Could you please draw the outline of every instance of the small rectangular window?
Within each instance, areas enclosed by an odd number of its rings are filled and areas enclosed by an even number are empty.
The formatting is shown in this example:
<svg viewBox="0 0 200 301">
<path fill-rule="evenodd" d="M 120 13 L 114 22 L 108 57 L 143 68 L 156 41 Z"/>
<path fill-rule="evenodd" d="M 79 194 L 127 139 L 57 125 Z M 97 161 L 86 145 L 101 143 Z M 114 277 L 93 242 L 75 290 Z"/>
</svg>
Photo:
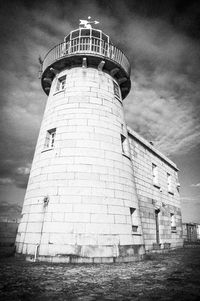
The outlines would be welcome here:
<svg viewBox="0 0 200 301">
<path fill-rule="evenodd" d="M 130 207 L 131 222 L 132 224 L 132 232 L 137 232 L 138 230 L 138 225 L 136 213 L 137 213 L 136 208 L 134 208 Z"/>
<path fill-rule="evenodd" d="M 157 164 L 156 166 L 153 162 L 152 165 L 152 169 L 153 183 L 154 186 L 161 187 L 159 186 L 158 173 L 158 169 Z"/>
<path fill-rule="evenodd" d="M 113 81 L 114 96 L 118 99 L 121 100 L 120 91 L 120 89 L 117 83 Z"/>
<path fill-rule="evenodd" d="M 168 191 L 169 193 L 173 193 L 172 190 L 172 178 L 170 174 L 168 172 L 167 175 L 167 179 Z"/>
<path fill-rule="evenodd" d="M 176 221 L 175 216 L 172 212 L 170 215 L 171 219 L 171 229 L 172 231 L 176 231 Z"/>
<path fill-rule="evenodd" d="M 122 153 L 125 154 L 125 145 L 126 137 L 125 136 L 121 134 L 121 143 L 122 149 Z"/>
<path fill-rule="evenodd" d="M 50 149 L 54 147 L 55 139 L 56 131 L 55 127 L 54 129 L 48 130 L 46 135 L 45 144 L 45 149 Z"/>
<path fill-rule="evenodd" d="M 128 142 L 127 137 L 122 134 L 121 135 L 121 140 L 122 154 L 129 158 L 130 158 L 130 154 Z"/>
<path fill-rule="evenodd" d="M 58 77 L 56 88 L 56 92 L 63 91 L 65 89 L 66 83 L 66 76 L 67 75 L 63 76 L 59 78 Z"/>
</svg>

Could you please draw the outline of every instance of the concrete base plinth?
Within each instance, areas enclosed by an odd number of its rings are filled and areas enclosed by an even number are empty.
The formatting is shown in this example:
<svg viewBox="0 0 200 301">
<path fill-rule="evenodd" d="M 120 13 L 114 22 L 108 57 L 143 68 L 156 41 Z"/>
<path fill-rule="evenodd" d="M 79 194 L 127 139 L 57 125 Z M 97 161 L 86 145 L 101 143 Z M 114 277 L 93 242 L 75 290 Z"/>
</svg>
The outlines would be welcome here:
<svg viewBox="0 0 200 301">
<path fill-rule="evenodd" d="M 86 257 L 66 256 L 59 256 L 55 257 L 49 256 L 39 256 L 35 261 L 33 256 L 27 256 L 25 257 L 26 261 L 33 262 L 38 261 L 36 262 L 41 262 L 60 263 L 65 263 L 69 264 L 71 263 L 76 264 L 80 264 L 84 263 L 85 264 L 89 263 L 93 264 L 113 263 L 132 262 L 138 261 L 143 259 L 144 257 L 144 255 L 134 255 L 136 256 L 118 257 L 94 257 L 90 258 Z"/>
<path fill-rule="evenodd" d="M 52 255 L 43 255 L 38 252 L 37 254 L 16 254 L 17 256 L 21 256 L 26 259 L 25 260 L 33 262 L 39 261 L 40 262 L 63 263 L 107 263 L 124 262 L 128 262 L 137 261 L 143 259 L 144 253 L 145 255 L 144 245 L 125 245 L 121 246 L 118 246 L 118 255 L 115 256 L 115 254 L 111 255 L 107 254 L 102 255 L 98 255 L 98 252 L 94 252 L 92 256 L 86 256 L 81 253 L 81 247 L 79 248 L 80 252 L 79 254 L 61 253 Z M 94 248 L 93 245 L 91 248 L 95 249 Z M 108 246 L 104 246 L 105 249 Z"/>
</svg>

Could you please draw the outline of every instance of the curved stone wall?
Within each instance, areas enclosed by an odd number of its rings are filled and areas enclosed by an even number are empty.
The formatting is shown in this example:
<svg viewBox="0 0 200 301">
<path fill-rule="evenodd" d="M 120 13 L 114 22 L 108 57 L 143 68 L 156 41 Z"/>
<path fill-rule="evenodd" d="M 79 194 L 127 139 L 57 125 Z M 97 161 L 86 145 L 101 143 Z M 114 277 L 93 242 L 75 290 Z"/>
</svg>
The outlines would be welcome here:
<svg viewBox="0 0 200 301">
<path fill-rule="evenodd" d="M 121 97 L 116 95 L 117 84 L 109 74 L 92 68 L 85 68 L 77 67 L 60 72 L 53 80 L 42 123 L 36 148 L 23 208 L 23 217 L 18 229 L 17 242 L 17 252 L 43 259 L 54 258 L 59 261 L 66 261 L 73 257 L 78 262 L 87 261 L 88 258 L 131 258 L 143 254 L 143 246 L 141 224 L 138 209 L 138 203 L 135 188 L 132 164 L 129 155 L 128 138 L 125 145 L 127 134 Z M 53 147 L 47 147 L 52 131 L 55 131 Z M 64 90 L 58 87 L 63 79 Z M 134 222 L 132 214 L 134 210 Z"/>
</svg>

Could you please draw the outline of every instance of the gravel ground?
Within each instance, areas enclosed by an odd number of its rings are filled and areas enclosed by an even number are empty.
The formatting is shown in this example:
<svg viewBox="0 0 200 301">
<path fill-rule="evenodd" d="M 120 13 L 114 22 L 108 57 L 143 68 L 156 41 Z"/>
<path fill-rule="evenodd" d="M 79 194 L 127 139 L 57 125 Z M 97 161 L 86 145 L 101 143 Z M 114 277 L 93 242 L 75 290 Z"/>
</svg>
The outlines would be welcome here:
<svg viewBox="0 0 200 301">
<path fill-rule="evenodd" d="M 195 300 L 200 300 L 200 248 L 185 248 L 163 254 L 148 255 L 144 261 L 139 262 L 116 264 L 94 264 L 76 265 L 37 263 L 32 263 L 10 257 L 0 259 L 0 300 L 5 301 L 5 300 L 44 301 L 82 300 L 86 301 L 99 300 L 182 300 L 186 301 Z"/>
</svg>

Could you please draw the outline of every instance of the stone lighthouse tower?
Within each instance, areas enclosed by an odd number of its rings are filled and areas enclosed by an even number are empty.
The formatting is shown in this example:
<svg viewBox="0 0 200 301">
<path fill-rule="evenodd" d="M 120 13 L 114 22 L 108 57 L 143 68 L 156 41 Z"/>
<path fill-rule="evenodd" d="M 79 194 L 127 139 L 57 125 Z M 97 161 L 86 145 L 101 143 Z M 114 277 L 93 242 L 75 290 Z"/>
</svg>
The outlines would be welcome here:
<svg viewBox="0 0 200 301">
<path fill-rule="evenodd" d="M 131 261 L 144 253 L 143 239 L 134 180 L 134 173 L 131 160 L 123 109 L 123 100 L 129 92 L 131 86 L 130 81 L 130 64 L 123 52 L 113 45 L 109 36 L 91 26 L 93 22 L 89 20 L 81 20 L 79 29 L 72 31 L 64 38 L 64 42 L 51 49 L 46 55 L 43 61 L 41 81 L 43 90 L 48 96 L 47 102 L 36 147 L 22 212 L 22 218 L 18 231 L 16 242 L 16 252 L 25 255 L 27 259 L 42 260 L 57 262 L 102 262 Z"/>
</svg>

